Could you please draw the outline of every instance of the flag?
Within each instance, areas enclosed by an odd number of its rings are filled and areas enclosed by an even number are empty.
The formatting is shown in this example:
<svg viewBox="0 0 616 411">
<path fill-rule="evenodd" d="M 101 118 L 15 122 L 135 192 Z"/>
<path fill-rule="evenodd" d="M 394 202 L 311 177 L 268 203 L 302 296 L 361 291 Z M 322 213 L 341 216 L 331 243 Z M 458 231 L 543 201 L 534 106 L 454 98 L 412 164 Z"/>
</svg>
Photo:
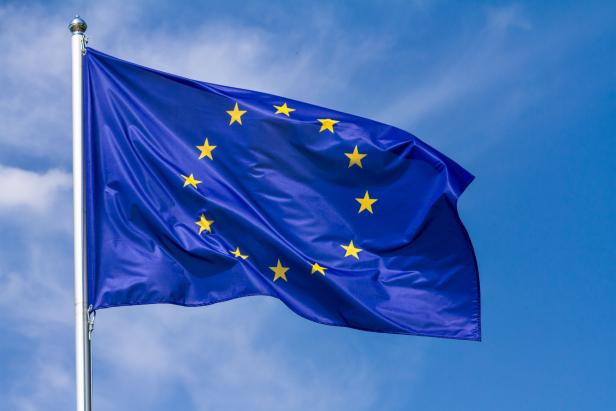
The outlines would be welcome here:
<svg viewBox="0 0 616 411">
<path fill-rule="evenodd" d="M 84 60 L 84 129 L 88 294 L 93 309 L 142 304 L 167 303 L 188 306 L 202 306 L 241 297 L 261 295 L 277 298 L 297 314 L 315 322 L 372 331 L 475 340 L 480 340 L 480 306 L 478 272 L 472 245 L 457 212 L 457 199 L 474 178 L 468 171 L 406 131 L 374 121 L 274 95 L 196 81 L 133 64 L 88 48 Z"/>
</svg>

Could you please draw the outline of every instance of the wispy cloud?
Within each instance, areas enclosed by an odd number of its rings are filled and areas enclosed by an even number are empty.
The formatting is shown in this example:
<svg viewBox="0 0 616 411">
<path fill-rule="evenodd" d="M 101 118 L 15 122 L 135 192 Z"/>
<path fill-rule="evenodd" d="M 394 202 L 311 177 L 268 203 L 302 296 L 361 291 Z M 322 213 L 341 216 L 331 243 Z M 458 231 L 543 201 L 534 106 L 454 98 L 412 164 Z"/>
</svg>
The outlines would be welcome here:
<svg viewBox="0 0 616 411">
<path fill-rule="evenodd" d="M 180 27 L 152 29 L 143 27 L 143 8 L 137 4 L 115 1 L 90 7 L 88 16 L 90 45 L 105 52 L 162 70 L 209 82 L 253 89 L 316 101 L 327 95 L 334 96 L 344 90 L 353 74 L 365 64 L 377 59 L 388 48 L 388 40 L 364 36 L 357 37 L 342 31 L 329 13 L 306 10 L 306 21 L 313 21 L 314 27 L 306 33 L 282 35 L 228 18 L 206 21 L 187 30 Z M 66 14 L 56 13 L 45 7 L 28 5 L 27 9 L 19 6 L 0 7 L 0 48 L 9 58 L 0 71 L 0 81 L 3 85 L 3 92 L 0 96 L 0 162 L 16 166 L 15 161 L 42 161 L 44 166 L 68 165 L 70 158 L 70 61 L 69 34 L 66 28 Z M 24 46 L 20 16 L 25 13 L 37 23 L 37 46 Z"/>
<path fill-rule="evenodd" d="M 527 50 L 513 50 L 508 48 L 507 37 L 508 32 L 513 29 L 530 30 L 531 25 L 521 9 L 515 5 L 506 7 L 486 9 L 484 23 L 475 33 L 470 34 L 470 38 L 455 42 L 439 59 L 439 63 L 435 64 L 436 70 L 426 73 L 421 85 L 409 92 L 398 95 L 390 105 L 385 107 L 379 117 L 385 121 L 394 123 L 400 118 L 406 118 L 411 125 L 430 120 L 435 116 L 450 109 L 453 104 L 464 104 L 464 99 L 470 95 L 478 93 L 490 87 L 496 86 L 522 66 L 527 65 L 532 54 Z"/>
<path fill-rule="evenodd" d="M 49 206 L 43 207 L 28 200 L 20 200 L 20 207 L 0 208 L 0 225 L 2 229 L 0 240 L 0 322 L 3 330 L 2 341 L 10 346 L 15 345 L 17 353 L 3 352 L 2 361 L 0 400 L 4 407 L 16 410 L 69 409 L 73 406 L 72 333 L 72 275 L 70 231 L 72 227 L 70 216 L 70 192 L 63 188 L 39 200 Z M 63 187 L 65 176 L 57 177 L 32 173 L 29 177 L 38 182 L 61 181 L 55 187 Z M 14 174 L 29 174 L 20 170 Z"/>
<path fill-rule="evenodd" d="M 224 307 L 213 307 L 209 311 L 162 307 L 135 307 L 129 311 L 120 309 L 103 312 L 104 324 L 96 341 L 98 360 L 114 370 L 104 374 L 98 383 L 114 389 L 116 401 L 101 409 L 113 409 L 118 402 L 133 408 L 151 409 L 158 403 L 166 401 L 170 395 L 181 387 L 195 408 L 236 410 L 249 409 L 275 410 L 306 409 L 324 410 L 331 409 L 371 410 L 377 395 L 370 387 L 376 386 L 378 378 L 356 364 L 332 373 L 331 367 L 316 369 L 305 359 L 282 356 L 276 345 L 286 343 L 280 340 L 274 347 L 264 346 L 264 330 L 269 329 L 268 322 L 275 321 L 276 306 L 260 298 L 249 301 L 233 302 Z M 140 383 L 118 388 L 112 380 L 119 376 Z M 256 307 L 263 314 L 255 316 L 248 313 Z M 104 401 L 106 390 L 101 387 L 98 398 Z"/>
</svg>

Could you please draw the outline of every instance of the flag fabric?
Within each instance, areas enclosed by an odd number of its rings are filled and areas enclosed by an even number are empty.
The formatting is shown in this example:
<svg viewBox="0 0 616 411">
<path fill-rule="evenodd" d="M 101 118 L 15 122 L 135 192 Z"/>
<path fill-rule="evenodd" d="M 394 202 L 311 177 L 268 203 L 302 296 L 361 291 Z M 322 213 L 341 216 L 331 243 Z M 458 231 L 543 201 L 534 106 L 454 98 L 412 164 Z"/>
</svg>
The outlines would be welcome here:
<svg viewBox="0 0 616 411">
<path fill-rule="evenodd" d="M 246 296 L 263 295 L 277 298 L 296 313 L 315 322 L 372 331 L 475 340 L 480 340 L 480 302 L 478 272 L 472 244 L 457 212 L 457 199 L 474 178 L 469 172 L 410 133 L 375 121 L 273 95 L 196 81 L 133 64 L 88 48 L 84 58 L 84 123 L 88 293 L 93 308 L 159 303 L 200 306 Z"/>
</svg>

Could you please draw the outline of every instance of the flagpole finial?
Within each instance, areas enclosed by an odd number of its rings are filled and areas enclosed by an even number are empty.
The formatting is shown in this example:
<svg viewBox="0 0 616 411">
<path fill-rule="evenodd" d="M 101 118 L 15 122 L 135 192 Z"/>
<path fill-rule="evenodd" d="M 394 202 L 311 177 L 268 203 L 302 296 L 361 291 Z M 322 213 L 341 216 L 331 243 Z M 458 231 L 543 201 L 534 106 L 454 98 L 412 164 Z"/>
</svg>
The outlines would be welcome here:
<svg viewBox="0 0 616 411">
<path fill-rule="evenodd" d="M 75 17 L 70 23 L 68 27 L 70 31 L 71 31 L 73 35 L 78 34 L 84 34 L 87 28 L 87 25 L 85 21 L 78 15 L 75 16 Z"/>
</svg>

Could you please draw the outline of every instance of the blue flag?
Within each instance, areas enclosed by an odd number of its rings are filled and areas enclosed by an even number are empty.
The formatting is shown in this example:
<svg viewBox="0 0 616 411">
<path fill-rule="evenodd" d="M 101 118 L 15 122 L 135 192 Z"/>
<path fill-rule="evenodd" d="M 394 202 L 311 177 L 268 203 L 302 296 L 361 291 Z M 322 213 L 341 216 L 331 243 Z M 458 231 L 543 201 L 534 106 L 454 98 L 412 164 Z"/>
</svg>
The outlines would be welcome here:
<svg viewBox="0 0 616 411">
<path fill-rule="evenodd" d="M 467 171 L 408 132 L 367 119 L 273 95 L 195 81 L 126 62 L 89 48 L 84 63 L 84 103 L 88 293 L 94 309 L 118 306 L 159 303 L 200 306 L 246 296 L 260 295 L 276 297 L 297 314 L 319 323 L 372 331 L 475 340 L 480 340 L 480 302 L 477 264 L 469 237 L 457 213 L 457 199 L 474 178 Z"/>
</svg>

